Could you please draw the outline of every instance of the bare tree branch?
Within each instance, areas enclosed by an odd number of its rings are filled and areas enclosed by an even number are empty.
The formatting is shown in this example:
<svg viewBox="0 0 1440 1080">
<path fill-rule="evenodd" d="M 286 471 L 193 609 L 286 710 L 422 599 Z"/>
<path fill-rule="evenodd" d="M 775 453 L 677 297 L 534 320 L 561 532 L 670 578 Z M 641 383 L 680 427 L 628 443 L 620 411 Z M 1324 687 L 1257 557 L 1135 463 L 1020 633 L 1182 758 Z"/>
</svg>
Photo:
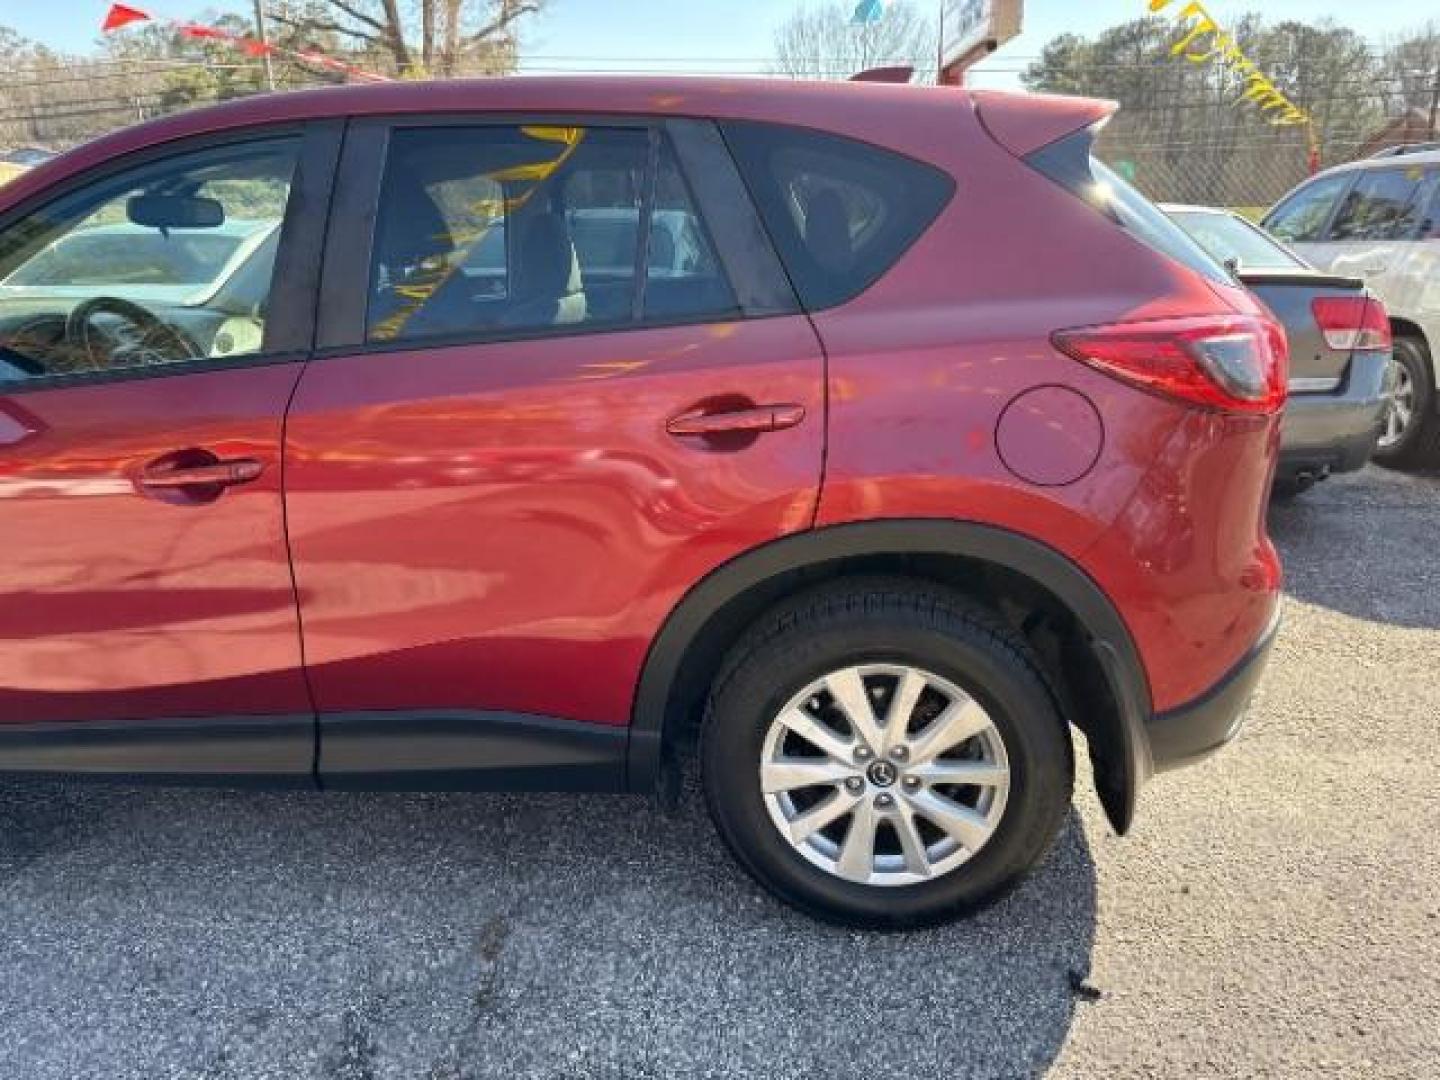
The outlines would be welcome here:
<svg viewBox="0 0 1440 1080">
<path fill-rule="evenodd" d="M 389 25 L 358 9 L 346 0 L 328 0 L 329 3 L 351 18 L 368 25 L 383 35 L 389 34 L 393 28 L 398 27 L 398 10 L 395 14 L 395 21 Z M 393 0 L 386 0 L 387 16 L 394 7 Z"/>
<path fill-rule="evenodd" d="M 938 43 L 936 26 L 911 2 L 898 2 L 888 6 L 879 21 L 863 25 L 852 23 L 850 4 L 833 2 L 816 7 L 801 7 L 776 31 L 774 73 L 798 79 L 844 79 L 866 68 L 888 64 L 907 65 L 933 76 Z"/>
<path fill-rule="evenodd" d="M 302 34 L 317 32 L 328 33 L 335 33 L 348 36 L 372 46 L 381 43 L 380 37 L 331 21 L 311 17 L 293 17 L 281 12 L 271 12 L 266 15 L 274 22 L 290 27 Z"/>
<path fill-rule="evenodd" d="M 537 13 L 541 6 L 539 0 L 501 0 L 500 9 L 492 20 L 466 36 L 465 41 L 469 44 L 474 44 L 489 38 L 505 30 L 518 19 L 524 16 Z"/>
</svg>

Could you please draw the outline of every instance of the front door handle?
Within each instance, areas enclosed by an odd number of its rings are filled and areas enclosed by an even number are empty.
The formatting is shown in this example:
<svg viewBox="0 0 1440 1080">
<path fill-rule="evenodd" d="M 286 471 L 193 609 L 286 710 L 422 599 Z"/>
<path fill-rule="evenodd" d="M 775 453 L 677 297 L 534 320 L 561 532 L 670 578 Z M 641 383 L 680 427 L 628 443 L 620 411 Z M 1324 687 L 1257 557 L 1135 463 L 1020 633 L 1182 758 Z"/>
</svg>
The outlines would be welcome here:
<svg viewBox="0 0 1440 1080">
<path fill-rule="evenodd" d="M 806 412 L 802 405 L 789 403 L 757 406 L 718 412 L 689 412 L 673 418 L 667 422 L 666 429 L 669 434 L 677 436 L 712 436 L 717 435 L 771 432 L 794 427 L 803 421 Z"/>
<path fill-rule="evenodd" d="M 190 448 L 167 454 L 142 466 L 134 476 L 134 483 L 142 493 L 162 501 L 183 505 L 192 505 L 213 502 L 229 487 L 254 481 L 263 474 L 263 462 L 250 458 L 222 459 L 212 452 L 201 448 Z"/>
<path fill-rule="evenodd" d="M 209 486 L 225 487 L 251 482 L 258 478 L 263 472 L 263 464 L 253 459 L 233 459 L 192 466 L 161 466 L 148 468 L 142 473 L 140 483 L 147 488 L 168 489 Z"/>
</svg>

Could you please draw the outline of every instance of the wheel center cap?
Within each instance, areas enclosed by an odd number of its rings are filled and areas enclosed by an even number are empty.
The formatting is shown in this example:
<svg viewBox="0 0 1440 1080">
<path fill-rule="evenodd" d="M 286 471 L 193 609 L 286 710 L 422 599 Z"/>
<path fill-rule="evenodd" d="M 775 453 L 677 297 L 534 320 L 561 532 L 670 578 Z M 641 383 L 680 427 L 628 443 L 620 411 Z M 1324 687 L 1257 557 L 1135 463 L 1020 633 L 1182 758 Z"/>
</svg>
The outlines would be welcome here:
<svg viewBox="0 0 1440 1080">
<path fill-rule="evenodd" d="M 876 760 L 867 768 L 867 776 L 870 783 L 877 787 L 885 788 L 894 784 L 898 777 L 898 768 L 890 762 L 885 760 Z"/>
</svg>

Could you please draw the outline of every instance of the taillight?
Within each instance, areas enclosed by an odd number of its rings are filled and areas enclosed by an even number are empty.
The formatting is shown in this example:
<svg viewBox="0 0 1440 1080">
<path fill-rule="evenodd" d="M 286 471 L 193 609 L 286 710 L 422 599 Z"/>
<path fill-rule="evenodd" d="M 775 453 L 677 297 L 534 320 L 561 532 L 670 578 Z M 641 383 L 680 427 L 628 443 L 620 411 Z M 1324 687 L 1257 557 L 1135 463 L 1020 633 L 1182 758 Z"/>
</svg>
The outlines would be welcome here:
<svg viewBox="0 0 1440 1080">
<path fill-rule="evenodd" d="M 1345 351 L 1358 350 L 1389 350 L 1393 344 L 1390 324 L 1383 303 L 1372 297 L 1356 296 L 1352 297 L 1322 297 L 1312 300 L 1312 312 L 1328 346 L 1332 349 Z"/>
<path fill-rule="evenodd" d="M 1055 346 L 1066 354 L 1101 371 L 1147 390 L 1213 409 L 1230 412 L 1266 414 L 1278 411 L 1285 402 L 1287 379 L 1287 346 L 1283 328 L 1273 320 L 1247 315 L 1221 315 L 1156 319 L 1063 330 L 1052 335 Z"/>
</svg>

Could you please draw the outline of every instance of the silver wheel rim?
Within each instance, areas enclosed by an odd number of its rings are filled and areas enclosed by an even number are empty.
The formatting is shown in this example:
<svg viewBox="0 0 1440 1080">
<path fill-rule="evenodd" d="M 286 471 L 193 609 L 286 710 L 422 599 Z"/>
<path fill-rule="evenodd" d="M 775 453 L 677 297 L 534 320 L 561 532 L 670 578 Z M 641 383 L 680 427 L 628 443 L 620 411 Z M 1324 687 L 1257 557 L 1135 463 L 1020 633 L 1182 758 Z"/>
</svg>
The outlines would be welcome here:
<svg viewBox="0 0 1440 1080">
<path fill-rule="evenodd" d="M 1397 358 L 1391 362 L 1390 377 L 1391 389 L 1384 416 L 1383 428 L 1379 443 L 1381 448 L 1390 448 L 1401 441 L 1413 420 L 1415 411 L 1415 386 L 1408 367 Z"/>
<path fill-rule="evenodd" d="M 955 684 L 923 669 L 899 664 L 866 664 L 839 669 L 815 680 L 791 698 L 769 725 L 762 748 L 760 774 L 763 798 L 772 821 L 786 842 L 809 862 L 842 879 L 873 886 L 903 886 L 936 879 L 962 866 L 991 839 L 1003 816 L 1010 791 L 1010 769 L 1004 743 L 988 711 Z"/>
</svg>

